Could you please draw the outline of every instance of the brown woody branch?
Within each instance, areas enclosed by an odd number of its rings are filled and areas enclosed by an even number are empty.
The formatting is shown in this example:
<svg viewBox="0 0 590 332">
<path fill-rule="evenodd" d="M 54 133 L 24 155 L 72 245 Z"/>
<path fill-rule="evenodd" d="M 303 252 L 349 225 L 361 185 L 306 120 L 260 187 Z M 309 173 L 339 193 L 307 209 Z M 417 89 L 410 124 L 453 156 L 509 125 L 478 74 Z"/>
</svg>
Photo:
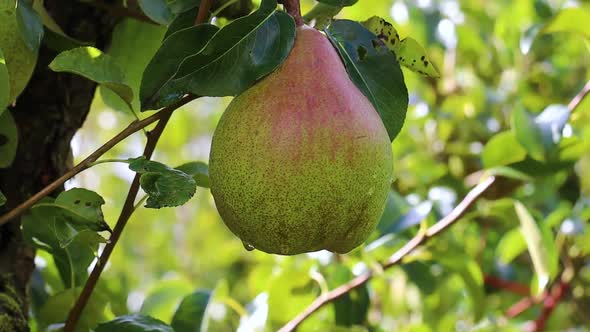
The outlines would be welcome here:
<svg viewBox="0 0 590 332">
<path fill-rule="evenodd" d="M 399 263 L 409 254 L 418 247 L 424 244 L 431 238 L 439 234 L 458 221 L 473 204 L 495 181 L 495 176 L 490 176 L 473 188 L 455 208 L 451 212 L 451 213 L 424 231 L 421 231 L 401 248 L 392 255 L 386 261 L 380 264 L 383 270 L 387 269 Z M 370 280 L 374 276 L 374 272 L 367 272 L 360 275 L 346 283 L 319 297 L 315 300 L 303 311 L 279 330 L 279 332 L 288 332 L 293 331 L 306 319 L 322 307 L 338 299 L 353 290 L 361 286 Z"/>
<path fill-rule="evenodd" d="M 70 170 L 25 201 L 10 211 L 0 217 L 0 226 L 19 216 L 36 203 L 43 198 L 47 196 L 60 187 L 68 180 L 91 166 L 97 159 L 108 151 L 117 144 L 132 134 L 161 119 L 172 113 L 176 109 L 194 99 L 196 97 L 188 96 L 178 102 L 142 120 L 136 120 L 131 123 L 123 130 L 104 144 L 82 161 Z"/>
</svg>

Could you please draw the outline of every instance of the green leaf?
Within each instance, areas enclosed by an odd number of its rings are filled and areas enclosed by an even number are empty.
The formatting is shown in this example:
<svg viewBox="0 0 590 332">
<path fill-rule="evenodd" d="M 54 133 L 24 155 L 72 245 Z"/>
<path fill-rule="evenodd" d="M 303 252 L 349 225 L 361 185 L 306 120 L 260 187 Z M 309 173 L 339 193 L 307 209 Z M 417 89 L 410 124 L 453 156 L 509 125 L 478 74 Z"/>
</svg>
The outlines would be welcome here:
<svg viewBox="0 0 590 332">
<path fill-rule="evenodd" d="M 349 20 L 335 20 L 325 31 L 330 40 L 334 44 L 343 60 L 350 77 L 355 84 L 371 102 L 379 114 L 385 126 L 392 141 L 399 133 L 404 123 L 408 102 L 408 94 L 403 75 L 395 57 L 376 36 L 360 24 Z"/>
<path fill-rule="evenodd" d="M 10 83 L 8 71 L 6 64 L 6 60 L 0 48 L 0 117 L 5 110 L 5 108 L 10 102 Z"/>
<path fill-rule="evenodd" d="M 60 53 L 48 66 L 55 72 L 68 72 L 76 74 L 98 83 L 110 89 L 122 98 L 130 107 L 133 99 L 133 91 L 129 86 L 126 80 L 124 72 L 120 66 L 108 55 L 93 47 L 80 47 Z"/>
<path fill-rule="evenodd" d="M 16 155 L 18 143 L 18 136 L 17 127 L 11 114 L 8 110 L 4 112 L 0 112 L 0 168 L 5 168 L 9 167 L 12 163 Z"/>
<path fill-rule="evenodd" d="M 39 15 L 42 23 L 45 28 L 44 30 L 43 43 L 54 50 L 60 52 L 82 46 L 89 46 L 90 43 L 77 40 L 67 35 L 49 14 L 43 5 L 43 1 L 37 1 L 34 1 L 33 8 Z"/>
<path fill-rule="evenodd" d="M 194 290 L 193 286 L 189 281 L 182 279 L 170 279 L 168 280 L 163 280 L 155 284 L 147 293 L 147 295 L 141 306 L 140 313 L 144 315 L 148 315 L 165 321 L 171 321 L 175 310 L 185 296 Z"/>
<path fill-rule="evenodd" d="M 99 244 L 107 241 L 96 232 L 110 229 L 102 217 L 101 205 L 105 202 L 98 194 L 85 189 L 75 188 L 68 191 L 60 193 L 55 201 L 48 198 L 32 207 L 29 214 L 23 217 L 22 226 L 23 238 L 34 247 L 44 250 L 52 254 L 61 277 L 66 286 L 83 284 L 88 274 L 87 269 L 95 257 Z"/>
<path fill-rule="evenodd" d="M 37 318 L 43 323 L 47 325 L 51 324 L 60 323 L 65 321 L 70 310 L 81 292 L 81 287 L 76 288 L 70 288 L 49 297 L 40 310 Z M 98 290 L 95 290 L 90 297 L 78 322 L 76 331 L 88 331 L 93 328 L 101 321 L 106 319 L 104 312 L 109 299 L 106 295 Z"/>
<path fill-rule="evenodd" d="M 7 200 L 6 196 L 1 192 L 3 191 L 0 191 L 0 206 L 6 205 L 5 204 Z"/>
<path fill-rule="evenodd" d="M 18 26 L 23 40 L 29 49 L 36 53 L 40 46 L 44 34 L 43 25 L 40 17 L 32 7 L 32 1 L 24 0 L 17 0 L 16 10 Z"/>
<path fill-rule="evenodd" d="M 120 316 L 109 322 L 99 324 L 96 328 L 94 332 L 175 332 L 173 328 L 161 321 L 151 317 L 136 314 L 132 315 Z"/>
<path fill-rule="evenodd" d="M 558 265 L 558 253 L 550 230 L 546 228 L 542 229 L 535 221 L 532 216 L 524 205 L 518 201 L 515 201 L 514 205 L 520 224 L 522 235 L 525 239 L 535 272 L 537 283 L 533 293 L 538 294 L 542 292 L 557 273 Z"/>
<path fill-rule="evenodd" d="M 189 175 L 177 169 L 173 169 L 161 163 L 147 160 L 143 157 L 133 159 L 129 159 L 129 168 L 134 171 L 141 174 L 140 182 L 142 189 L 149 195 L 145 207 L 150 208 L 172 207 L 181 205 L 187 202 L 194 194 L 196 190 L 196 181 Z"/>
<path fill-rule="evenodd" d="M 507 264 L 511 262 L 518 256 L 527 249 L 527 245 L 524 238 L 520 228 L 515 228 L 505 233 L 500 240 L 496 249 L 496 255 L 502 263 Z"/>
<path fill-rule="evenodd" d="M 173 15 L 168 5 L 166 0 L 139 0 L 138 2 L 140 7 L 144 14 L 157 23 L 164 25 L 169 25 L 173 18 Z"/>
<path fill-rule="evenodd" d="M 106 53 L 115 61 L 120 68 L 124 68 L 125 72 L 125 81 L 133 91 L 133 96 L 139 96 L 142 77 L 150 61 L 161 45 L 165 31 L 165 27 L 140 21 L 133 19 L 125 19 L 116 25 L 112 35 L 110 46 Z M 121 111 L 129 111 L 128 107 L 120 97 L 107 88 L 100 86 L 99 91 L 104 102 L 112 108 Z M 132 105 L 133 110 L 140 110 L 140 104 L 139 98 L 133 98 Z"/>
<path fill-rule="evenodd" d="M 351 6 L 358 2 L 358 0 L 318 0 L 318 2 L 324 4 L 337 7 L 342 7 Z"/>
<path fill-rule="evenodd" d="M 369 293 L 366 284 L 349 292 L 335 301 L 333 303 L 334 312 L 336 325 L 346 326 L 360 325 L 366 323 L 370 300 Z M 333 289 L 351 280 L 354 276 L 349 268 L 343 265 L 337 265 L 334 270 L 329 273 L 328 286 Z"/>
<path fill-rule="evenodd" d="M 39 203 L 32 208 L 55 209 L 54 214 L 59 217 L 64 219 L 74 226 L 79 226 L 96 232 L 101 231 L 110 231 L 110 228 L 104 220 L 103 214 L 101 208 L 105 203 L 104 199 L 98 194 L 89 190 L 81 188 L 74 188 L 59 194 L 54 203 Z"/>
<path fill-rule="evenodd" d="M 184 59 L 199 52 L 219 29 L 215 26 L 210 24 L 203 24 L 182 30 L 172 34 L 166 38 L 145 69 L 141 83 L 140 90 L 141 110 L 161 108 L 181 98 L 183 93 L 172 93 L 165 96 L 159 97 L 159 92 L 167 82 L 169 82 L 177 72 L 180 65 Z"/>
<path fill-rule="evenodd" d="M 195 26 L 195 22 L 197 11 L 191 8 L 189 10 L 179 13 L 169 25 L 164 37 L 165 40 L 174 33 L 184 29 L 190 28 Z M 208 40 L 212 36 L 203 36 L 202 39 Z M 199 24 L 199 26 L 203 25 L 208 26 L 213 26 L 209 24 Z"/>
<path fill-rule="evenodd" d="M 518 141 L 526 149 L 530 156 L 536 160 L 544 161 L 554 156 L 559 146 L 562 136 L 562 132 L 565 125 L 569 119 L 570 111 L 566 106 L 560 105 L 550 105 L 546 109 L 534 118 L 528 112 L 521 107 L 516 107 L 514 111 L 512 120 L 513 130 Z"/>
<path fill-rule="evenodd" d="M 175 168 L 193 177 L 197 185 L 198 186 L 206 188 L 210 188 L 209 176 L 208 165 L 203 162 L 190 162 L 177 167 Z"/>
<path fill-rule="evenodd" d="M 196 12 L 195 8 L 199 5 L 200 1 L 198 0 L 168 0 L 168 5 L 171 10 L 174 14 L 178 14 L 189 11 L 189 10 L 194 10 L 194 11 L 193 22 L 196 17 Z"/>
<path fill-rule="evenodd" d="M 175 332 L 194 332 L 207 331 L 207 326 L 205 318 L 206 309 L 211 299 L 212 291 L 207 291 L 199 290 L 185 297 L 176 311 L 172 320 L 171 325 Z"/>
<path fill-rule="evenodd" d="M 485 311 L 485 296 L 483 284 L 483 274 L 478 264 L 470 257 L 466 255 L 450 255 L 447 253 L 440 252 L 433 255 L 443 266 L 460 275 L 465 285 L 468 294 L 470 298 L 471 306 L 474 313 L 474 317 L 475 321 L 479 321 L 482 317 Z"/>
<path fill-rule="evenodd" d="M 491 167 L 508 165 L 525 159 L 526 155 L 526 151 L 519 143 L 513 131 L 506 131 L 494 135 L 486 144 L 482 152 L 482 161 L 485 168 L 491 168 Z M 510 146 L 510 149 L 505 148 Z"/>
<path fill-rule="evenodd" d="M 237 19 L 224 27 L 215 34 L 200 53 L 185 59 L 172 80 L 166 83 L 154 97 L 156 101 L 187 93 L 202 96 L 235 96 L 250 87 L 257 81 L 271 72 L 286 59 L 293 45 L 295 36 L 295 25 L 293 19 L 284 12 L 275 10 L 277 4 L 275 0 L 263 0 L 258 10 L 248 16 Z"/>
<path fill-rule="evenodd" d="M 572 32 L 580 34 L 587 39 L 590 39 L 590 31 L 586 30 L 586 25 L 590 20 L 590 11 L 584 8 L 567 8 L 559 12 L 556 16 L 555 16 L 543 27 L 539 33 L 539 35 L 547 33 L 564 32 Z"/>
</svg>

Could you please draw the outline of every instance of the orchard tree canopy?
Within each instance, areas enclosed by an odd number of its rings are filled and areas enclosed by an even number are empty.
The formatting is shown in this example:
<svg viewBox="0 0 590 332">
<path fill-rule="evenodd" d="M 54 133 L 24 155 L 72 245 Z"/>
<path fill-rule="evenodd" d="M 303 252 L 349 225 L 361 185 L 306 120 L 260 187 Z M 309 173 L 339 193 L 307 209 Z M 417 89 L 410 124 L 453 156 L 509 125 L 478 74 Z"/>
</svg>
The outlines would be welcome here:
<svg viewBox="0 0 590 332">
<path fill-rule="evenodd" d="M 507 1 L 455 0 L 0 0 L 0 331 L 186 332 L 225 331 L 256 332 L 277 331 L 378 332 L 392 331 L 586 331 L 590 323 L 590 118 L 590 31 L 590 5 L 564 0 Z"/>
</svg>

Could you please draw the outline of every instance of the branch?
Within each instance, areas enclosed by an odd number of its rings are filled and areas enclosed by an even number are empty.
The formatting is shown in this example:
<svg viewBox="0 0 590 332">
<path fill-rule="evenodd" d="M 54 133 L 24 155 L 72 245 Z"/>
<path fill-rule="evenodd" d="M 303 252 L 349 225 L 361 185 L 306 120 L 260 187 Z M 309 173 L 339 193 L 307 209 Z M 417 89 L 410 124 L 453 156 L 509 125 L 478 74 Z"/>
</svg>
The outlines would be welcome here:
<svg viewBox="0 0 590 332">
<path fill-rule="evenodd" d="M 161 119 L 170 114 L 176 109 L 196 98 L 192 96 L 187 96 L 178 102 L 142 120 L 136 120 L 130 123 L 127 127 L 96 150 L 86 158 L 74 167 L 21 204 L 0 217 L 0 226 L 19 216 L 43 198 L 47 196 L 60 187 L 68 180 L 91 166 L 97 159 L 108 151 L 117 144 L 132 134 Z"/>
<path fill-rule="evenodd" d="M 585 85 L 578 93 L 570 102 L 567 106 L 571 113 L 572 112 L 578 107 L 583 100 L 590 92 L 590 81 L 588 81 Z"/>
<path fill-rule="evenodd" d="M 140 174 L 136 173 L 130 188 L 121 212 L 110 238 L 84 286 L 74 306 L 69 313 L 65 323 L 64 332 L 74 332 L 77 324 L 86 305 L 99 279 L 102 272 L 128 221 L 135 209 L 134 203 L 140 186 Z M 149 160 L 154 151 L 159 139 L 163 132 L 174 110 L 173 108 L 161 111 L 162 115 L 155 128 L 149 133 L 143 155 Z M 200 20 L 195 23 L 198 24 L 205 22 L 208 16 L 208 12 L 211 5 L 211 0 L 201 0 L 197 16 Z M 196 96 L 189 96 L 182 99 L 194 100 Z"/>
<path fill-rule="evenodd" d="M 490 275 L 484 275 L 484 282 L 485 284 L 498 289 L 506 290 L 512 293 L 524 296 L 530 296 L 530 291 L 529 286 L 524 284 L 512 281 L 507 280 L 497 277 Z"/>
<path fill-rule="evenodd" d="M 296 26 L 299 27 L 303 25 L 304 23 L 301 15 L 300 4 L 300 0 L 280 0 L 279 3 L 283 4 L 284 7 L 287 13 L 291 16 L 292 16 L 295 21 Z"/>
<path fill-rule="evenodd" d="M 538 332 L 539 331 L 544 331 L 546 323 L 552 313 L 566 292 L 570 285 L 562 280 L 560 280 L 558 284 L 553 287 L 550 295 L 548 292 L 543 301 L 543 310 L 541 314 L 534 322 L 532 331 Z"/>
<path fill-rule="evenodd" d="M 473 204 L 495 181 L 495 176 L 490 176 L 473 188 L 455 208 L 449 214 L 426 230 L 420 232 L 402 247 L 381 264 L 383 270 L 387 269 L 401 262 L 403 258 L 409 254 L 419 246 L 424 244 L 431 238 L 441 233 L 460 219 L 464 214 Z M 301 323 L 315 312 L 325 305 L 338 299 L 353 290 L 361 286 L 370 280 L 374 276 L 373 272 L 368 272 L 358 276 L 350 281 L 319 297 L 315 300 L 303 311 L 279 330 L 279 332 L 287 332 L 294 331 Z"/>
</svg>

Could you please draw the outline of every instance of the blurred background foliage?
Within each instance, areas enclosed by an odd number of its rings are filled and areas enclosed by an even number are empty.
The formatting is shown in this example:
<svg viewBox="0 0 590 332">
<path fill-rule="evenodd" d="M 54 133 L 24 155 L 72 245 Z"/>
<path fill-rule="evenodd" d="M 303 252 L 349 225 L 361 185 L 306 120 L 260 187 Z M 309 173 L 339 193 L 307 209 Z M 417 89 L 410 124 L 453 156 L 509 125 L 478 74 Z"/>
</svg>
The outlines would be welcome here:
<svg viewBox="0 0 590 332">
<path fill-rule="evenodd" d="M 590 98 L 581 103 L 565 125 L 557 152 L 542 161 L 531 158 L 514 135 L 513 115 L 524 110 L 534 116 L 553 104 L 567 105 L 589 79 L 589 63 L 587 21 L 570 21 L 570 31 L 538 34 L 541 29 L 567 7 L 581 7 L 590 12 L 590 5 L 580 1 L 550 0 L 523 1 L 443 0 L 363 0 L 343 10 L 338 17 L 362 21 L 375 14 L 395 24 L 402 38 L 409 35 L 425 46 L 441 74 L 440 80 L 427 79 L 404 70 L 410 98 L 406 124 L 393 144 L 395 178 L 381 223 L 367 244 L 344 256 L 323 252 L 286 257 L 245 250 L 239 239 L 231 234 L 218 216 L 209 189 L 199 188 L 194 198 L 182 207 L 154 210 L 139 208 L 131 219 L 102 276 L 94 298 L 105 297 L 109 300 L 88 315 L 99 321 L 138 311 L 169 323 L 182 298 L 199 289 L 213 292 L 206 316 L 209 331 L 275 331 L 323 293 L 370 269 L 379 275 L 366 285 L 335 304 L 327 305 L 303 323 L 300 331 L 518 331 L 527 329 L 544 311 L 541 303 L 511 318 L 507 311 L 530 292 L 534 294 L 544 291 L 538 282 L 544 276 L 531 259 L 531 249 L 519 228 L 524 216 L 515 214 L 514 201 L 522 202 L 546 242 L 542 245 L 551 285 L 567 278 L 568 290 L 547 321 L 548 331 L 583 331 L 590 325 L 590 253 L 588 222 L 590 215 Z M 158 146 L 153 159 L 174 166 L 191 161 L 207 162 L 212 134 L 229 98 L 202 98 L 176 111 Z M 388 257 L 415 234 L 421 222 L 432 224 L 450 211 L 476 182 L 482 170 L 507 165 L 531 178 L 500 180 L 459 223 L 410 256 L 402 265 L 379 272 L 376 263 Z M 165 28 L 127 18 L 118 25 L 109 53 L 121 62 L 137 94 L 142 72 L 164 36 Z M 74 158 L 78 162 L 135 119 L 126 106 L 106 89 L 98 89 L 87 121 L 73 141 Z M 105 197 L 104 216 L 112 226 L 116 220 L 134 174 L 125 164 L 102 164 L 82 173 L 66 185 L 94 190 Z M 50 255 L 38 251 L 36 280 L 41 281 L 33 286 L 34 291 L 54 294 L 64 289 Z M 141 131 L 110 151 L 104 158 L 127 158 L 141 155 L 146 137 Z M 498 279 L 521 286 L 519 293 L 502 288 L 490 281 Z M 34 315 L 33 326 L 48 324 L 42 312 Z M 304 14 L 315 4 L 310 0 L 301 1 Z"/>
</svg>

